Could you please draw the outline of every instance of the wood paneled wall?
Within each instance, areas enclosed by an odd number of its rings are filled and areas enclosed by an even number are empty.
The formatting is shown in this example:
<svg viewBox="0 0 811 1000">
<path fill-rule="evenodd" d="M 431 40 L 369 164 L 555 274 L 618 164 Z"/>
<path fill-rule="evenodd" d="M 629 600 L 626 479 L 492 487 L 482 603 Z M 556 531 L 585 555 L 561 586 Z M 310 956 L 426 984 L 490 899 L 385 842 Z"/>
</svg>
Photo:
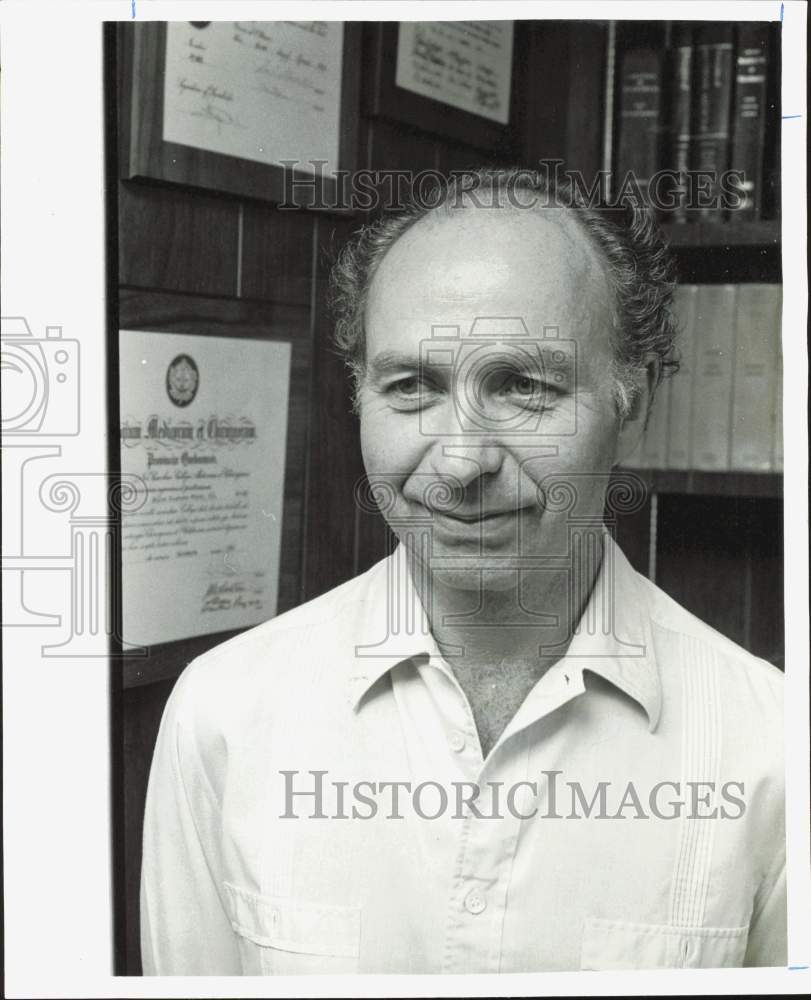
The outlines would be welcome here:
<svg viewBox="0 0 811 1000">
<path fill-rule="evenodd" d="M 118 199 L 120 328 L 236 337 L 263 337 L 291 341 L 293 357 L 279 603 L 280 613 L 335 586 L 371 565 L 385 553 L 388 532 L 382 519 L 357 512 L 352 492 L 363 471 L 346 373 L 331 344 L 332 324 L 327 306 L 328 276 L 335 253 L 365 218 L 310 211 L 280 210 L 272 205 L 151 182 L 121 180 Z M 235 633 L 227 632 L 152 648 L 149 659 L 125 661 L 123 698 L 124 778 L 123 908 L 118 971 L 130 974 L 140 973 L 138 899 L 142 819 L 149 765 L 163 707 L 177 675 L 192 658 Z M 358 167 L 374 170 L 451 170 L 497 161 L 481 149 L 361 114 L 358 141 Z M 367 59 L 379 42 L 378 25 L 364 26 L 363 50 Z"/>
<path fill-rule="evenodd" d="M 120 327 L 235 337 L 263 337 L 291 341 L 293 354 L 279 609 L 284 611 L 335 586 L 371 565 L 385 554 L 388 530 L 380 518 L 357 511 L 352 491 L 363 470 L 344 366 L 331 347 L 332 324 L 326 304 L 329 267 L 336 251 L 364 219 L 320 212 L 291 211 L 211 192 L 121 180 L 118 193 Z M 360 114 L 358 166 L 374 170 L 448 170 L 516 160 L 530 166 L 542 157 L 559 157 L 589 172 L 600 166 L 600 103 L 603 77 L 604 25 L 580 25 L 575 49 L 571 24 L 522 22 L 516 25 L 516 80 L 519 84 L 520 133 L 502 159 L 471 144 Z M 782 642 L 778 501 L 669 497 L 659 503 L 659 582 L 687 607 L 754 651 L 779 659 Z M 124 841 L 117 844 L 121 871 L 117 972 L 140 973 L 138 899 L 142 819 L 149 765 L 162 710 L 176 676 L 193 657 L 233 634 L 226 633 L 156 647 L 147 660 L 125 662 L 122 698 L 124 772 L 120 786 L 124 799 Z M 620 524 L 620 540 L 638 569 L 648 570 L 649 506 Z M 364 60 L 377 44 L 377 25 L 364 26 Z M 370 73 L 363 72 L 363 88 L 374 85 Z"/>
</svg>

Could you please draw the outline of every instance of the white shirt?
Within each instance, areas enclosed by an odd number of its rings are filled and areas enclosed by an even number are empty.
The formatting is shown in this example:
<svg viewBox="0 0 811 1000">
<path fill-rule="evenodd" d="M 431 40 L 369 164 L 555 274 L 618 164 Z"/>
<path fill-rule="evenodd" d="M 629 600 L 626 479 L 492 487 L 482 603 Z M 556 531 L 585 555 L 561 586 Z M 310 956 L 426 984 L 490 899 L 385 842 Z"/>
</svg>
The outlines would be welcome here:
<svg viewBox="0 0 811 1000">
<path fill-rule="evenodd" d="M 146 807 L 141 897 L 143 966 L 146 974 L 451 973 L 786 964 L 786 928 L 782 739 L 782 674 L 701 623 L 634 570 L 610 540 L 594 590 L 568 651 L 537 683 L 485 761 L 469 704 L 429 633 L 400 548 L 361 576 L 208 652 L 185 669 L 167 704 L 155 752 Z M 396 807 L 389 782 L 401 782 Z M 471 806 L 472 784 L 482 788 Z"/>
</svg>

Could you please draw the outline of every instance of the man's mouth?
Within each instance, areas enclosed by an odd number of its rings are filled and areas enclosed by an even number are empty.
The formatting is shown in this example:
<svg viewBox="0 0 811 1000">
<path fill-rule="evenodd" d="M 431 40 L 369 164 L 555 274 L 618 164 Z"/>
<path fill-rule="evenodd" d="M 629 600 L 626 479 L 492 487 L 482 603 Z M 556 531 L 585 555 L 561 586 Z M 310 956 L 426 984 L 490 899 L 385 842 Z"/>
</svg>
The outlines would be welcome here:
<svg viewBox="0 0 811 1000">
<path fill-rule="evenodd" d="M 478 523 L 500 518 L 518 513 L 513 509 L 508 509 L 504 510 L 499 510 L 470 513 L 462 513 L 456 510 L 450 511 L 435 510 L 431 512 L 455 520 L 457 520 L 467 523 Z"/>
</svg>

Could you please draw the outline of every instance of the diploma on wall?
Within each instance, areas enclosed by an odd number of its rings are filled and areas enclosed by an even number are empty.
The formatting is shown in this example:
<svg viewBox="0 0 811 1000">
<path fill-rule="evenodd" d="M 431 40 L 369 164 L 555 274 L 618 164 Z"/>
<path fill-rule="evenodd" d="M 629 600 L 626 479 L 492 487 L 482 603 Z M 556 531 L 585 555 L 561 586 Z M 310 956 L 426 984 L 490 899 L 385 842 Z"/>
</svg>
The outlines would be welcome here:
<svg viewBox="0 0 811 1000">
<path fill-rule="evenodd" d="M 145 646 L 253 625 L 276 613 L 283 505 L 291 347 L 283 342 L 123 330 L 120 336 L 121 472 L 139 477 L 144 501 L 122 518 L 123 641 Z"/>
<path fill-rule="evenodd" d="M 399 22 L 395 83 L 399 87 L 505 125 L 509 122 L 513 45 L 513 21 L 462 21 L 458 22 Z"/>
<path fill-rule="evenodd" d="M 171 22 L 167 23 L 163 113 L 163 140 L 267 164 L 297 161 L 297 169 L 313 172 L 312 162 L 322 162 L 324 173 L 333 173 L 338 167 L 342 65 L 343 24 L 335 21 L 229 22 Z"/>
</svg>

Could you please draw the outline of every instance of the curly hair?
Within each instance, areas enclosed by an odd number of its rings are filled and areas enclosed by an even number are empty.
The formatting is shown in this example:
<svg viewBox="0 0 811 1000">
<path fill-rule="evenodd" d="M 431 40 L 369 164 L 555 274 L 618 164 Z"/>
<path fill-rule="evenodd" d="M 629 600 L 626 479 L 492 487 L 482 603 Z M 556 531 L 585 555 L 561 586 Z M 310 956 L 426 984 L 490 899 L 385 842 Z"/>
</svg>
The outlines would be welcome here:
<svg viewBox="0 0 811 1000">
<path fill-rule="evenodd" d="M 590 204 L 569 178 L 518 168 L 482 168 L 438 180 L 427 198 L 410 200 L 403 211 L 385 216 L 359 230 L 342 249 L 331 271 L 330 300 L 335 320 L 334 343 L 348 365 L 353 378 L 355 406 L 365 370 L 365 339 L 364 318 L 369 290 L 380 263 L 396 240 L 427 215 L 449 215 L 481 205 L 480 196 L 488 197 L 487 207 L 537 210 L 546 207 L 564 208 L 571 211 L 603 262 L 613 301 L 612 331 L 614 394 L 619 415 L 626 416 L 631 410 L 651 356 L 659 359 L 659 380 L 678 370 L 675 349 L 676 326 L 672 310 L 676 270 L 663 238 L 648 209 L 627 199 L 621 205 Z M 531 195 L 532 205 L 518 195 Z"/>
</svg>

